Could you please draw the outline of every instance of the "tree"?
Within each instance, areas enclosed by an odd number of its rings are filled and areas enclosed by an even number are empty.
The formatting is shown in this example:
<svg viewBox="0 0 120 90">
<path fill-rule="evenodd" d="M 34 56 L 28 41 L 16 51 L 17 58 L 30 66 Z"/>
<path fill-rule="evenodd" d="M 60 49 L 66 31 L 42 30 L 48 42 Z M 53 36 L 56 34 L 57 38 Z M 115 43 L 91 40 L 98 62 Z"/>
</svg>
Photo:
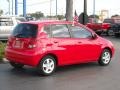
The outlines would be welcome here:
<svg viewBox="0 0 120 90">
<path fill-rule="evenodd" d="M 65 16 L 67 21 L 72 21 L 73 19 L 73 0 L 66 0 L 66 15 Z"/>
<path fill-rule="evenodd" d="M 3 13 L 3 10 L 0 10 L 0 17 Z"/>
<path fill-rule="evenodd" d="M 57 19 L 60 20 L 64 19 L 66 17 L 63 15 L 57 15 Z M 49 16 L 48 14 L 47 18 L 52 18 L 56 19 L 56 15 L 54 16 Z"/>
<path fill-rule="evenodd" d="M 99 16 L 97 15 L 90 15 L 89 18 L 95 18 L 99 19 Z"/>
<path fill-rule="evenodd" d="M 44 14 L 40 11 L 41 12 L 30 13 L 26 15 L 33 17 L 37 19 L 41 19 L 39 18 L 44 17 Z"/>
<path fill-rule="evenodd" d="M 111 18 L 118 17 L 120 15 L 116 14 L 114 15 L 112 15 Z"/>
</svg>

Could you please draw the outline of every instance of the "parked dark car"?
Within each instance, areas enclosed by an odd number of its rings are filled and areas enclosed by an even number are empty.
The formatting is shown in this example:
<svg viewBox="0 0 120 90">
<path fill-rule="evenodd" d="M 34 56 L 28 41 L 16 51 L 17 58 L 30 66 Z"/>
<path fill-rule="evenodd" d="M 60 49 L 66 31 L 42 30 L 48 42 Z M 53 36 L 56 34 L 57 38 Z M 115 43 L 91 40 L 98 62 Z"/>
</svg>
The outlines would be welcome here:
<svg viewBox="0 0 120 90">
<path fill-rule="evenodd" d="M 108 29 L 108 35 L 112 34 L 111 33 L 117 37 L 119 37 L 120 35 L 120 19 L 113 18 L 111 19 L 105 19 L 103 23 L 107 25 L 109 27 L 105 29 Z"/>
</svg>

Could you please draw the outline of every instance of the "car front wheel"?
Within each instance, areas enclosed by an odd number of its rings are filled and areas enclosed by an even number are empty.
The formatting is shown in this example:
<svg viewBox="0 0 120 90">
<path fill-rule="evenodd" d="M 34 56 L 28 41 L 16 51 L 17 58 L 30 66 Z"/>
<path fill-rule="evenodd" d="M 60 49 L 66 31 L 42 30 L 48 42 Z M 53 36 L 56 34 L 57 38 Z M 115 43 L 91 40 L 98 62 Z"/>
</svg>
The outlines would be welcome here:
<svg viewBox="0 0 120 90">
<path fill-rule="evenodd" d="M 120 35 L 119 33 L 115 33 L 115 37 L 119 37 Z"/>
<path fill-rule="evenodd" d="M 38 66 L 38 73 L 45 76 L 51 75 L 55 70 L 56 68 L 56 62 L 55 58 L 54 58 L 51 56 L 47 56 L 43 58 Z"/>
<path fill-rule="evenodd" d="M 98 65 L 104 66 L 109 64 L 111 60 L 111 54 L 110 50 L 106 49 L 104 50 L 103 51 L 100 58 L 98 62 L 100 64 Z"/>
</svg>

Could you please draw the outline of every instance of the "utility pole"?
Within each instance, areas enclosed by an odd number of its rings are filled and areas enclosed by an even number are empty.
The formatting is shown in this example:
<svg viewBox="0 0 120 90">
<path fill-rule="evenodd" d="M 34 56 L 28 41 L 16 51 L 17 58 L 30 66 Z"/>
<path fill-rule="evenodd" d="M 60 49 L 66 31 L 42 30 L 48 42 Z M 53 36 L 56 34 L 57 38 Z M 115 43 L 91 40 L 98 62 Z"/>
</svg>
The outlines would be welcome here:
<svg viewBox="0 0 120 90">
<path fill-rule="evenodd" d="M 15 15 L 18 15 L 18 0 L 15 0 Z"/>
<path fill-rule="evenodd" d="M 84 0 L 84 14 L 87 14 L 87 0 Z"/>
<path fill-rule="evenodd" d="M 65 16 L 67 21 L 72 21 L 73 19 L 73 0 L 66 0 L 66 15 Z"/>
<path fill-rule="evenodd" d="M 84 9 L 83 18 L 83 22 L 84 26 L 88 21 L 87 10 L 87 0 L 84 0 Z"/>
<path fill-rule="evenodd" d="M 23 16 L 26 17 L 26 0 L 23 0 Z"/>
</svg>

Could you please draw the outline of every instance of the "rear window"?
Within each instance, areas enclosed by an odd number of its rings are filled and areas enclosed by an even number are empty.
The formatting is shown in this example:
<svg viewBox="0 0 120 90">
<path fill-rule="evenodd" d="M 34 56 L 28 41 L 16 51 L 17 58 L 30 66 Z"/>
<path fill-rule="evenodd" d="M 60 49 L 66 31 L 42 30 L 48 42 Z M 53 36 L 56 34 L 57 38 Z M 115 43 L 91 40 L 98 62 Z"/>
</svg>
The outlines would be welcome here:
<svg viewBox="0 0 120 90">
<path fill-rule="evenodd" d="M 13 36 L 20 38 L 27 38 L 32 37 L 36 37 L 38 29 L 37 31 L 38 27 L 38 25 L 32 24 L 18 24 L 14 29 L 12 35 Z"/>
</svg>

